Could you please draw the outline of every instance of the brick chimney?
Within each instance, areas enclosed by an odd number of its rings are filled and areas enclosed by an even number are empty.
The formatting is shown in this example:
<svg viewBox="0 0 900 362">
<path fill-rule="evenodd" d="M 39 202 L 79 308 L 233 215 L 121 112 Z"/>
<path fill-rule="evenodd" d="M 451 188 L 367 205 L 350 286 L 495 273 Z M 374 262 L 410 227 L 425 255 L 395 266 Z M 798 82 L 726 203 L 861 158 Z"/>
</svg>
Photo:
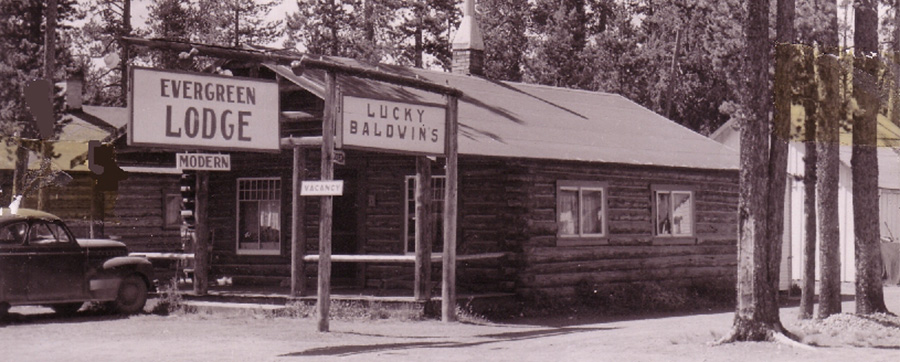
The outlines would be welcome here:
<svg viewBox="0 0 900 362">
<path fill-rule="evenodd" d="M 82 108 L 83 90 L 83 74 L 79 73 L 72 74 L 66 81 L 65 97 L 67 108 L 71 110 Z"/>
<path fill-rule="evenodd" d="M 452 72 L 458 74 L 475 75 L 482 76 L 484 64 L 484 44 L 483 37 L 475 16 L 475 5 L 474 0 L 465 0 L 463 4 L 463 17 L 459 27 L 452 41 Z"/>
</svg>

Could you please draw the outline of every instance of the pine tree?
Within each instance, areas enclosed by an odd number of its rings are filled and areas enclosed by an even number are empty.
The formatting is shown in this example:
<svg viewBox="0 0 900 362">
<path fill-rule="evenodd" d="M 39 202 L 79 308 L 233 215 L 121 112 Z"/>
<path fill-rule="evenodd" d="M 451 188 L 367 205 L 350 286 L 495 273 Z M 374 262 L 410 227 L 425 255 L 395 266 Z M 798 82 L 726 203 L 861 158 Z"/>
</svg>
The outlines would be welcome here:
<svg viewBox="0 0 900 362">
<path fill-rule="evenodd" d="M 877 137 L 877 117 L 880 107 L 880 92 L 878 81 L 881 65 L 881 59 L 878 55 L 878 40 L 877 27 L 878 23 L 877 2 L 873 0 L 855 0 L 854 5 L 855 11 L 853 96 L 860 108 L 853 115 L 853 144 L 851 161 L 853 185 L 852 191 L 853 197 L 856 273 L 855 291 L 857 314 L 887 313 L 882 286 L 882 264 L 880 242 L 878 172 Z"/>
<path fill-rule="evenodd" d="M 482 27 L 485 45 L 484 73 L 487 78 L 500 80 L 521 81 L 525 59 L 523 50 L 527 46 L 528 41 L 525 35 L 527 30 L 527 21 L 529 6 L 527 2 L 516 0 L 482 0 L 477 4 L 480 11 L 479 23 Z"/>
<path fill-rule="evenodd" d="M 2 204 L 8 204 L 10 195 L 26 195 L 29 191 L 49 185 L 55 176 L 47 170 L 28 172 L 26 164 L 29 150 L 37 152 L 40 148 L 39 135 L 30 112 L 26 107 L 24 94 L 26 86 L 37 79 L 50 78 L 51 83 L 64 78 L 72 63 L 71 56 L 66 47 L 65 27 L 61 27 L 57 32 L 57 49 L 55 53 L 56 71 L 50 76 L 43 74 L 44 17 L 45 5 L 44 1 L 31 0 L 0 2 L 0 12 L 5 20 L 0 22 L 0 55 L 0 79 L 4 79 L 4 86 L 0 88 L 0 141 L 5 147 L 0 148 L 6 154 L 0 155 L 11 161 L 15 160 L 16 166 L 11 183 L 12 189 L 3 193 Z M 58 1 L 57 17 L 59 24 L 75 18 L 74 1 Z M 57 97 L 54 103 L 57 120 L 54 133 L 58 133 L 60 125 L 59 120 L 62 114 L 62 99 Z"/>
<path fill-rule="evenodd" d="M 398 25 L 392 26 L 389 32 L 391 53 L 397 64 L 418 67 L 429 67 L 433 64 L 426 64 L 427 59 L 433 59 L 435 65 L 449 71 L 451 64 L 450 29 L 455 29 L 459 22 L 460 13 L 456 7 L 455 0 L 397 0 L 394 11 L 397 16 L 396 21 Z"/>
<path fill-rule="evenodd" d="M 843 66 L 838 57 L 837 7 L 835 1 L 824 1 L 819 3 L 818 12 L 824 15 L 826 25 L 820 32 L 819 42 L 826 54 L 817 58 L 817 79 L 819 83 L 820 95 L 817 116 L 816 156 L 817 182 L 816 186 L 820 249 L 819 253 L 820 271 L 820 283 L 818 318 L 824 318 L 841 312 L 840 281 L 840 239 L 838 201 L 839 175 L 839 129 L 845 117 L 844 107 Z"/>
</svg>

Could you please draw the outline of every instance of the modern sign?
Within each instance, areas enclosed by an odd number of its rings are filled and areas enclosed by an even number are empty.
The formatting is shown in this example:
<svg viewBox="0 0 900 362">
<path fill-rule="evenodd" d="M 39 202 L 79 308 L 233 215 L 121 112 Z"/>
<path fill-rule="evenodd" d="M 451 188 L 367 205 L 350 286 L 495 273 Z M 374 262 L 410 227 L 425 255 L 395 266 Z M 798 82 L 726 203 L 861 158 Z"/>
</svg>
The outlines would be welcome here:
<svg viewBox="0 0 900 362">
<path fill-rule="evenodd" d="M 433 155 L 445 155 L 446 122 L 445 108 L 439 106 L 370 99 L 350 96 L 343 96 L 342 122 L 338 136 L 343 147 L 354 147 Z"/>
<path fill-rule="evenodd" d="M 132 68 L 131 116 L 128 131 L 129 145 L 195 149 L 238 150 L 275 152 L 280 150 L 279 118 L 279 97 L 277 83 L 271 81 L 193 73 L 164 71 L 144 68 Z"/>
<path fill-rule="evenodd" d="M 301 196 L 338 196 L 342 195 L 343 189 L 343 180 L 333 180 L 329 181 L 301 181 Z"/>
<path fill-rule="evenodd" d="M 230 171 L 230 155 L 226 154 L 214 154 L 192 153 L 178 153 L 176 156 L 176 168 L 182 170 L 193 170 L 216 171 Z"/>
</svg>

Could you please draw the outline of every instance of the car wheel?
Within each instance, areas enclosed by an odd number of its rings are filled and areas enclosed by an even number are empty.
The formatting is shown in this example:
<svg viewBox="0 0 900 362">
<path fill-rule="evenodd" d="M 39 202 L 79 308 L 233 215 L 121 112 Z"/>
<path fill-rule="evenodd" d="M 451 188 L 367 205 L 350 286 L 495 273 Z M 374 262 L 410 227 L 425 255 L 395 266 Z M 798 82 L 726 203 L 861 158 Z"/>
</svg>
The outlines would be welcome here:
<svg viewBox="0 0 900 362">
<path fill-rule="evenodd" d="M 54 304 L 50 306 L 54 311 L 56 313 L 62 315 L 73 315 L 82 307 L 83 303 L 81 301 L 76 303 L 68 303 Z"/>
<path fill-rule="evenodd" d="M 117 298 L 114 303 L 115 310 L 122 314 L 133 314 L 141 312 L 145 305 L 147 298 L 147 286 L 142 278 L 137 275 L 131 275 L 122 280 L 118 291 Z"/>
</svg>

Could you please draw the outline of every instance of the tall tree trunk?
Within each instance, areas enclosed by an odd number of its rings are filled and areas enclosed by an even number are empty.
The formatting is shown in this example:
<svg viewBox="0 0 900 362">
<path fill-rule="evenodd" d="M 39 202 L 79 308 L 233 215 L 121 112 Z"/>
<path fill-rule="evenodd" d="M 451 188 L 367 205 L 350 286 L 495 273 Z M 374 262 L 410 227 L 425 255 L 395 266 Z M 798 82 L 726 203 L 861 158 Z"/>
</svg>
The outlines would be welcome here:
<svg viewBox="0 0 900 362">
<path fill-rule="evenodd" d="M 855 0 L 855 27 L 854 40 L 855 52 L 853 82 L 853 95 L 861 109 L 853 115 L 853 145 L 851 162 L 853 183 L 853 200 L 856 270 L 856 306 L 858 314 L 869 314 L 886 311 L 882 286 L 882 266 L 880 242 L 878 181 L 877 136 L 877 116 L 879 108 L 879 88 L 877 79 L 881 61 L 878 56 L 877 5 L 874 0 Z"/>
<path fill-rule="evenodd" d="M 741 119 L 740 173 L 737 290 L 737 303 L 732 333 L 724 340 L 753 341 L 768 340 L 785 331 L 780 321 L 777 300 L 777 287 L 771 283 L 771 263 L 777 263 L 781 260 L 774 259 L 767 235 L 766 196 L 769 191 L 767 180 L 768 172 L 768 144 L 769 116 L 772 105 L 771 91 L 769 83 L 770 45 L 768 37 L 769 22 L 768 17 L 769 3 L 765 0 L 748 0 L 748 9 L 745 22 L 746 50 L 744 57 L 744 91 L 745 95 L 743 107 L 746 115 Z"/>
<path fill-rule="evenodd" d="M 892 54 L 890 58 L 895 66 L 890 69 L 889 74 L 892 74 L 892 90 L 889 96 L 890 102 L 890 120 L 896 125 L 900 125 L 900 72 L 894 70 L 900 63 L 900 0 L 893 1 L 893 9 L 894 15 L 893 24 L 894 24 L 891 41 L 891 46 Z"/>
<path fill-rule="evenodd" d="M 803 106 L 805 111 L 804 130 L 804 139 L 805 155 L 803 160 L 804 164 L 804 176 L 803 180 L 804 190 L 803 213 L 805 221 L 801 259 L 802 264 L 801 273 L 801 293 L 799 319 L 809 319 L 813 317 L 816 279 L 815 275 L 817 234 L 816 186 L 817 182 L 817 144 L 816 140 L 817 128 L 818 95 L 815 60 L 817 56 L 816 49 L 808 45 L 813 43 L 809 41 L 807 45 L 803 46 L 802 62 L 803 67 L 801 72 L 806 80 L 802 87 L 803 97 Z"/>
<path fill-rule="evenodd" d="M 839 120 L 842 110 L 840 89 L 841 75 L 841 62 L 836 56 L 825 54 L 817 58 L 822 108 L 817 113 L 819 119 L 817 141 L 817 195 L 819 219 L 820 261 L 820 285 L 818 318 L 824 318 L 841 312 L 840 288 L 839 217 L 838 205 L 839 177 Z"/>
<path fill-rule="evenodd" d="M 793 65 L 795 48 L 794 41 L 794 19 L 795 7 L 794 0 L 778 0 L 777 4 L 776 41 L 776 67 L 774 89 L 774 103 L 775 109 L 769 145 L 769 167 L 768 174 L 770 190 L 767 194 L 767 242 L 769 249 L 768 273 L 771 284 L 775 291 L 779 290 L 781 259 L 784 236 L 784 201 L 786 193 L 787 162 L 788 144 L 790 136 L 790 131 L 793 81 L 791 76 Z"/>
<path fill-rule="evenodd" d="M 840 236 L 838 202 L 839 180 L 839 131 L 840 123 L 844 117 L 841 64 L 838 58 L 839 51 L 839 36 L 836 0 L 819 1 L 817 10 L 828 20 L 819 40 L 825 54 L 817 57 L 817 79 L 820 89 L 817 135 L 817 208 L 819 224 L 819 241 L 820 285 L 818 318 L 824 318 L 841 312 L 840 295 Z"/>
</svg>

